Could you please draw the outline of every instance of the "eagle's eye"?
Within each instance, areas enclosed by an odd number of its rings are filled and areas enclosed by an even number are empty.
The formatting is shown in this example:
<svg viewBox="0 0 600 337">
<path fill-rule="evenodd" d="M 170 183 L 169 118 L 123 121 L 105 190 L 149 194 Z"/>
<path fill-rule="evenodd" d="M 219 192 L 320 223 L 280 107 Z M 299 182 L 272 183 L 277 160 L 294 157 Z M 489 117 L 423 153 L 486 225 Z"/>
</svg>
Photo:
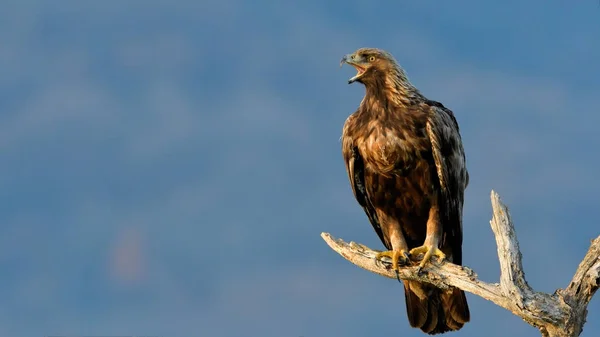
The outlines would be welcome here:
<svg viewBox="0 0 600 337">
<path fill-rule="evenodd" d="M 369 58 L 369 62 L 371 62 L 375 61 L 375 56 L 370 56 Z"/>
</svg>

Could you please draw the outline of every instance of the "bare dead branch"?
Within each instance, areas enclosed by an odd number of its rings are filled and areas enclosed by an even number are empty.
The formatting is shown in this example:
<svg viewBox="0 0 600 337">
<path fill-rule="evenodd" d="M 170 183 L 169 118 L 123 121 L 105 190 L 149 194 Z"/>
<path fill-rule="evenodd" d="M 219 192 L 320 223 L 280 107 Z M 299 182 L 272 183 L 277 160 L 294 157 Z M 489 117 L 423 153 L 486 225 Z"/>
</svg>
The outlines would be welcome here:
<svg viewBox="0 0 600 337">
<path fill-rule="evenodd" d="M 600 285 L 600 236 L 594 240 L 567 289 L 559 289 L 553 295 L 535 291 L 527 284 L 521 261 L 521 254 L 516 234 L 507 207 L 503 205 L 498 195 L 493 190 L 491 195 L 493 214 L 490 224 L 495 235 L 501 270 L 500 283 L 487 283 L 478 279 L 477 274 L 467 267 L 456 265 L 446 261 L 429 263 L 419 272 L 416 264 L 400 268 L 399 278 L 405 280 L 414 280 L 429 283 L 443 289 L 454 287 L 461 289 L 488 300 L 520 317 L 529 324 L 538 328 L 544 337 L 575 337 L 580 335 L 587 315 L 587 306 Z M 321 233 L 322 237 L 332 249 L 357 266 L 371 272 L 390 278 L 397 278 L 396 273 L 391 270 L 391 260 L 384 258 L 379 262 L 375 257 L 378 252 L 353 242 L 347 243 L 340 239 L 336 239 L 327 233 Z"/>
<path fill-rule="evenodd" d="M 522 258 L 517 238 L 507 207 L 501 203 L 499 196 L 492 190 L 491 197 L 492 201 L 493 217 L 490 224 L 495 235 L 501 270 L 500 281 L 500 285 L 505 296 L 514 296 L 514 300 L 518 306 L 523 307 L 523 302 L 525 297 L 532 292 L 526 281 L 522 265 Z"/>
</svg>

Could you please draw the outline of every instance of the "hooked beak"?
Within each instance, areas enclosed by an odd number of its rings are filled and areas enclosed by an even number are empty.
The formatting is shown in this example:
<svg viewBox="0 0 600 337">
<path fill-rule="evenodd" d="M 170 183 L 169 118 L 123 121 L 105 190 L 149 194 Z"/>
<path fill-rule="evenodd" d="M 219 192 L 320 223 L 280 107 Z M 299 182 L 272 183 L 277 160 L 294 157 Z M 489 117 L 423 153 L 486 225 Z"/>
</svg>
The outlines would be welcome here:
<svg viewBox="0 0 600 337">
<path fill-rule="evenodd" d="M 357 74 L 353 77 L 348 80 L 348 84 L 350 84 L 356 81 L 363 75 L 366 70 L 366 68 L 364 65 L 365 60 L 360 56 L 356 56 L 355 54 L 347 54 L 341 59 L 340 63 L 340 67 L 342 67 L 344 63 L 346 63 L 352 66 L 357 70 Z"/>
</svg>

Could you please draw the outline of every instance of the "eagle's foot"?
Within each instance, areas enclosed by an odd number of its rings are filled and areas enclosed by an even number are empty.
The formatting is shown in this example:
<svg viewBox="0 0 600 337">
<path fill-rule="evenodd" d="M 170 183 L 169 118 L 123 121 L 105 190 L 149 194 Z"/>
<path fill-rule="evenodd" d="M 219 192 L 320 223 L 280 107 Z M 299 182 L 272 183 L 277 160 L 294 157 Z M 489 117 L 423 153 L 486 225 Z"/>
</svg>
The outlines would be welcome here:
<svg viewBox="0 0 600 337">
<path fill-rule="evenodd" d="M 440 263 L 445 259 L 445 255 L 437 246 L 433 246 L 423 245 L 424 246 L 417 247 L 410 250 L 410 255 L 415 258 L 421 254 L 425 254 L 421 261 L 419 265 L 419 269 L 423 268 L 424 265 L 430 260 L 432 256 L 436 256 Z"/>
<path fill-rule="evenodd" d="M 387 257 L 391 259 L 392 259 L 392 270 L 398 271 L 399 269 L 399 265 L 407 265 L 410 261 L 409 257 L 410 257 L 408 252 L 404 250 L 396 251 L 397 250 L 393 250 L 389 251 L 386 251 L 380 252 L 376 255 L 376 259 L 379 260 L 383 257 Z"/>
</svg>

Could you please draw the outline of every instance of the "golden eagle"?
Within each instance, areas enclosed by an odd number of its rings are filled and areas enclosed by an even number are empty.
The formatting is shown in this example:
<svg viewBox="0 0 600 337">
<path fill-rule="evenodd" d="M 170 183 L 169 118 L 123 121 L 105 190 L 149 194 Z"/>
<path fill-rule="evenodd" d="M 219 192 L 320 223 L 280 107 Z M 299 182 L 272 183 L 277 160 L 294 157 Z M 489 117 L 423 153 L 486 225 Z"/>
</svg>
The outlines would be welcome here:
<svg viewBox="0 0 600 337">
<path fill-rule="evenodd" d="M 469 178 L 459 127 L 452 111 L 438 102 L 427 99 L 411 84 L 403 70 L 389 52 L 373 48 L 362 48 L 343 57 L 340 65 L 347 63 L 356 68 L 357 74 L 349 79 L 348 83 L 358 82 L 364 85 L 366 93 L 356 112 L 350 115 L 344 124 L 342 138 L 342 151 L 350 183 L 356 199 L 362 207 L 380 239 L 388 250 L 378 254 L 378 258 L 386 256 L 391 258 L 395 269 L 422 254 L 421 268 L 433 255 L 460 265 L 462 261 L 462 214 L 464 194 Z M 410 325 L 430 334 L 437 334 L 460 329 L 471 317 L 464 292 L 458 289 L 444 291 L 428 284 L 411 281 L 403 281 L 404 285 L 407 313 Z"/>
</svg>

